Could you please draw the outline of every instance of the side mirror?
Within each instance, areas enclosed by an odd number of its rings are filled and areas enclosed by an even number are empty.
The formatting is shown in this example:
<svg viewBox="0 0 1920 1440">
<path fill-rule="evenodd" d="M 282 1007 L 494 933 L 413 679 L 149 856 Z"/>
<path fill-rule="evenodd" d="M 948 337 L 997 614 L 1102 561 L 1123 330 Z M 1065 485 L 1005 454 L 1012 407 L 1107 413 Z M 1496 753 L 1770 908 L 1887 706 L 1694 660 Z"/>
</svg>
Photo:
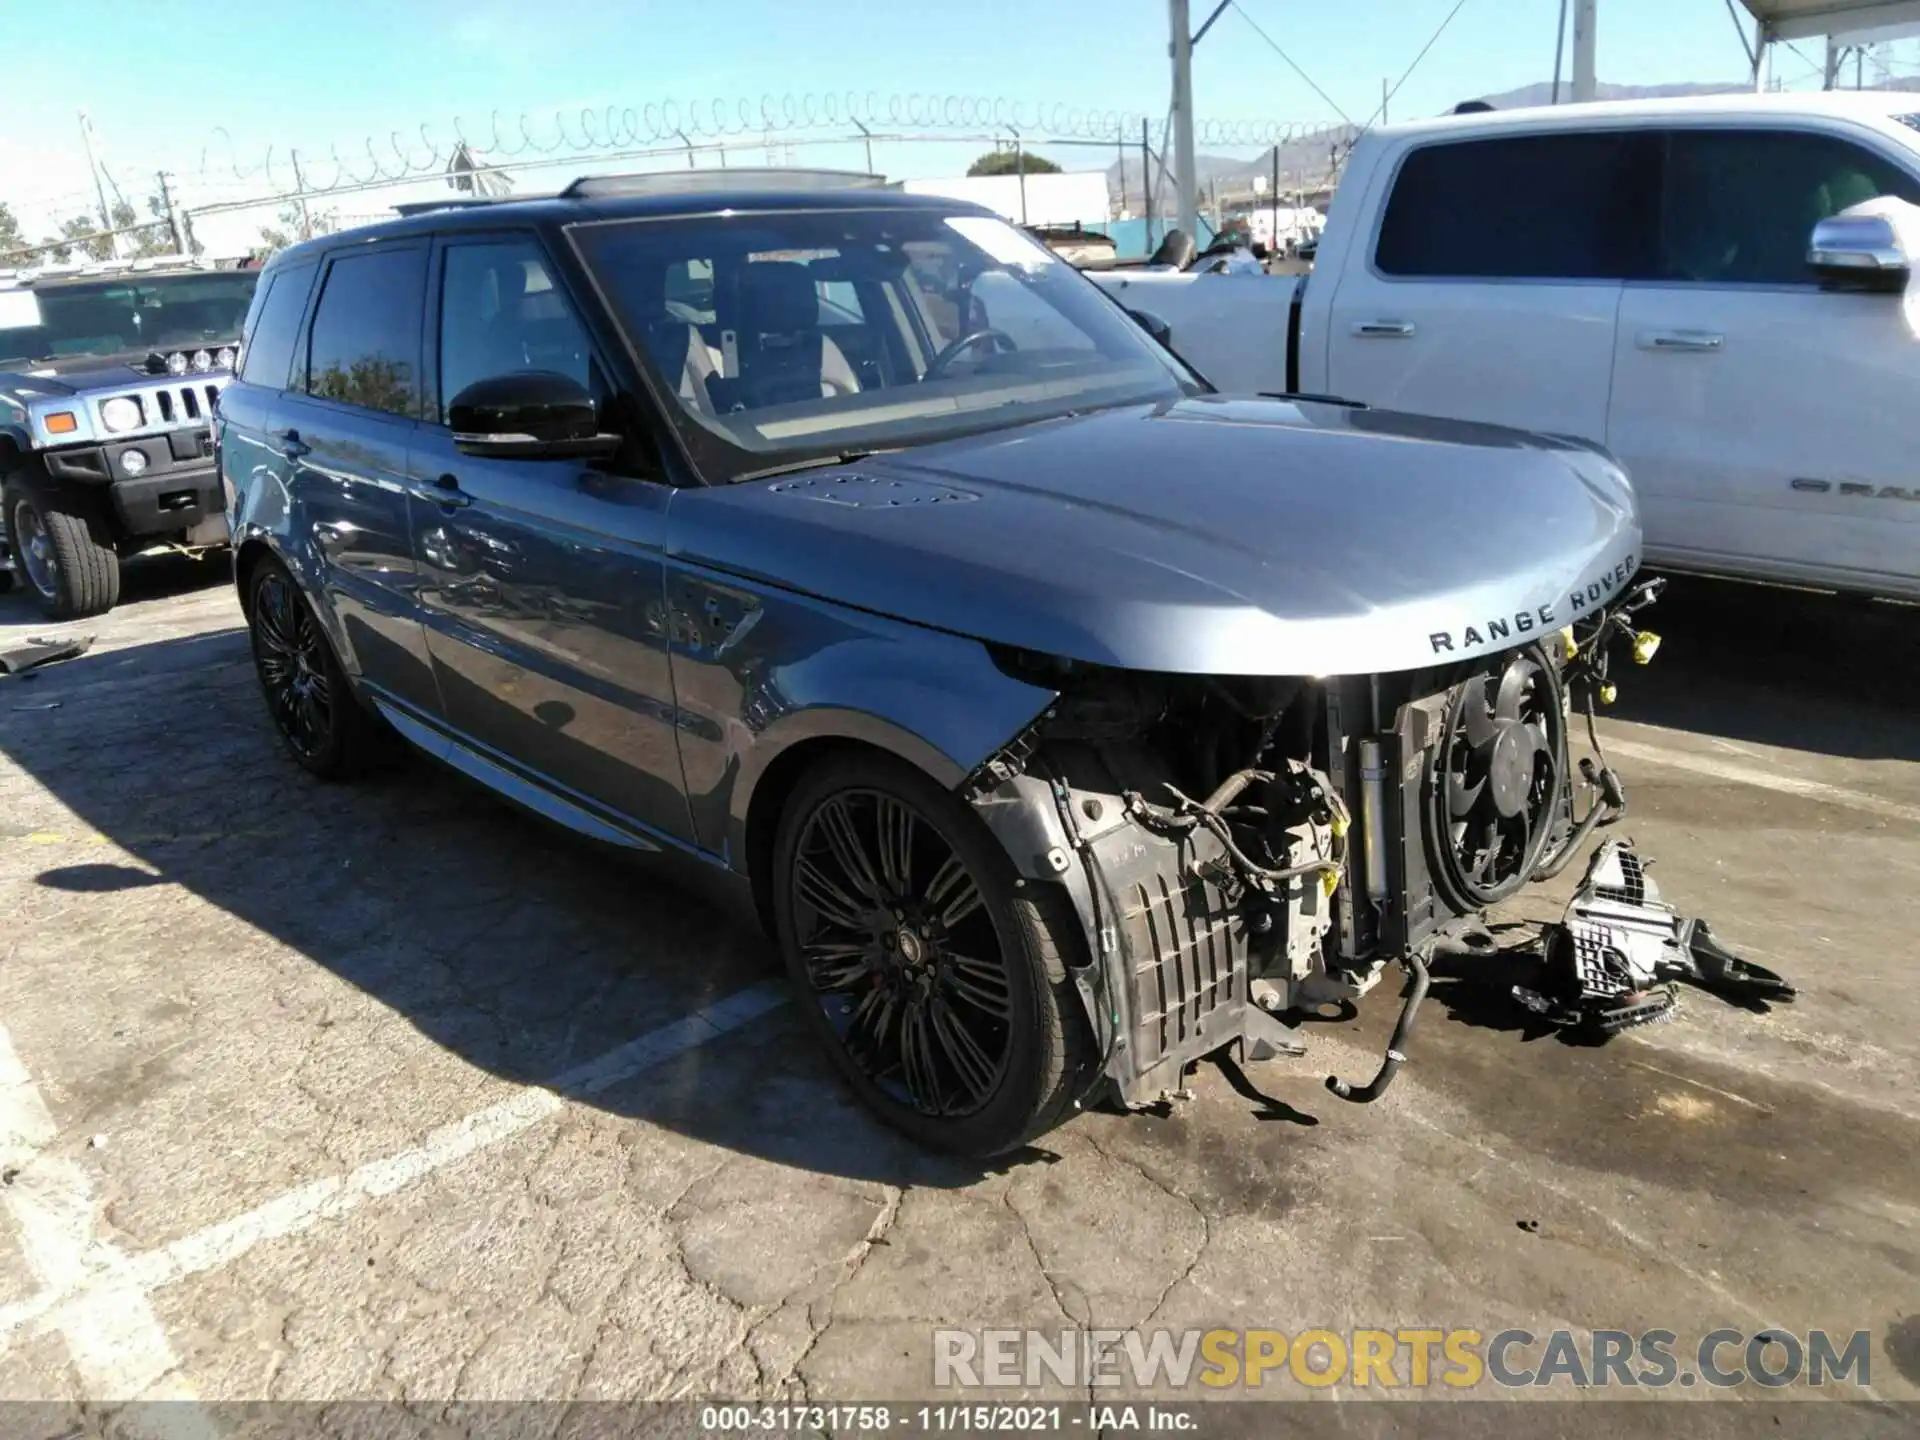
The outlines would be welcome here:
<svg viewBox="0 0 1920 1440">
<path fill-rule="evenodd" d="M 1169 324 L 1153 313 L 1129 308 L 1127 312 L 1161 347 L 1172 349 L 1172 332 Z"/>
<path fill-rule="evenodd" d="M 1878 292 L 1899 292 L 1907 286 L 1913 264 L 1893 219 L 1877 214 L 1844 214 L 1818 222 L 1811 233 L 1807 264 L 1824 285 L 1839 289 Z"/>
<path fill-rule="evenodd" d="M 623 443 L 618 435 L 600 433 L 598 403 L 580 383 L 556 372 L 534 371 L 496 376 L 470 384 L 449 402 L 447 416 L 457 450 L 466 454 L 499 458 L 551 459 L 604 456 L 614 454 Z"/>
</svg>

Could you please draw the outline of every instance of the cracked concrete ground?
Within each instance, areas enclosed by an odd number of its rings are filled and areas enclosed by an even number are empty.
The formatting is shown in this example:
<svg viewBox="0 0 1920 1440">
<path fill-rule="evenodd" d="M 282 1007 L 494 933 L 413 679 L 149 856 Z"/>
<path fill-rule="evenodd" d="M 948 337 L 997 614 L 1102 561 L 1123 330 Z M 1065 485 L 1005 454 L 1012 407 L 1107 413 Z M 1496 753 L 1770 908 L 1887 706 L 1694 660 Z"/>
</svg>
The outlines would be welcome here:
<svg viewBox="0 0 1920 1440">
<path fill-rule="evenodd" d="M 0 601 L 0 637 L 93 631 L 89 656 L 0 684 L 0 1018 L 46 1122 L 0 1176 L 0 1397 L 99 1402 L 181 1393 L 212 1401 L 454 1401 L 676 1397 L 870 1399 L 931 1398 L 934 1327 L 1473 1327 L 1873 1331 L 1873 1390 L 1892 1401 L 1920 1398 L 1920 946 L 1920 627 L 1913 612 L 1699 583 L 1674 589 L 1659 623 L 1669 643 L 1605 726 L 1633 795 L 1631 824 L 1674 902 L 1711 918 L 1727 943 L 1802 983 L 1802 1002 L 1759 1017 L 1692 995 L 1680 1020 L 1591 1050 L 1534 1034 L 1489 986 L 1441 978 L 1404 1077 L 1372 1108 L 1332 1100 L 1323 1075 L 1368 1076 L 1397 1008 L 1390 984 L 1365 1002 L 1357 1026 L 1313 1026 L 1309 1059 L 1196 1075 L 1194 1100 L 1168 1115 L 1083 1114 L 1019 1160 L 989 1171 L 928 1157 L 866 1119 L 777 1002 L 769 946 L 702 905 L 420 763 L 350 789 L 312 783 L 281 756 L 262 716 L 236 607 L 215 568 L 168 563 L 136 572 L 121 610 L 79 626 L 47 626 L 15 595 Z M 1571 876 L 1515 908 L 1514 921 L 1554 915 Z"/>
</svg>

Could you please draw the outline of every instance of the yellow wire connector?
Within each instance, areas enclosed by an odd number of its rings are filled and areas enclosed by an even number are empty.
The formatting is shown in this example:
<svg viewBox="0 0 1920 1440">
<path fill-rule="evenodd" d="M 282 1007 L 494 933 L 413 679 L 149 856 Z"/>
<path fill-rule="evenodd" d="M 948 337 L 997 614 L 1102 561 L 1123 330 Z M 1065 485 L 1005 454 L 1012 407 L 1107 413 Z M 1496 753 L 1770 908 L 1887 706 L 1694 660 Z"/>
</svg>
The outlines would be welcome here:
<svg viewBox="0 0 1920 1440">
<path fill-rule="evenodd" d="M 1661 643 L 1661 636 L 1650 631 L 1641 631 L 1636 634 L 1633 646 L 1633 659 L 1637 664 L 1645 665 L 1651 662 L 1658 650 Z"/>
<path fill-rule="evenodd" d="M 1570 661 L 1578 657 L 1579 647 L 1574 636 L 1573 628 L 1569 626 L 1562 629 L 1559 633 L 1562 643 L 1564 659 Z"/>
<path fill-rule="evenodd" d="M 1599 696 L 1602 703 L 1606 705 L 1613 705 L 1617 697 L 1617 687 L 1611 683 L 1606 683 L 1599 688 Z"/>
</svg>

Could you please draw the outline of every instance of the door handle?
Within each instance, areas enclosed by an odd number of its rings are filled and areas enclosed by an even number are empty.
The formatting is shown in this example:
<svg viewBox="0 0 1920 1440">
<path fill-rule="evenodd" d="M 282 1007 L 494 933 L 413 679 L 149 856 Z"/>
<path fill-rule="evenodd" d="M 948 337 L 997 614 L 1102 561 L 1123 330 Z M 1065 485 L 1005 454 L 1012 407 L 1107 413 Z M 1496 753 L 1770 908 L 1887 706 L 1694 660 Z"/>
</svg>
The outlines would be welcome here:
<svg viewBox="0 0 1920 1440">
<path fill-rule="evenodd" d="M 1720 351 L 1724 345 L 1724 336 L 1713 332 L 1687 330 L 1683 331 L 1642 331 L 1635 339 L 1640 348 L 1656 352 L 1683 353 L 1710 353 Z"/>
<path fill-rule="evenodd" d="M 419 482 L 408 487 L 411 493 L 424 500 L 447 509 L 461 508 L 471 504 L 471 497 L 460 490 L 457 477 L 450 473 L 443 473 L 430 482 Z"/>
<path fill-rule="evenodd" d="M 270 438 L 278 442 L 282 455 L 289 460 L 297 460 L 311 453 L 311 446 L 302 440 L 298 431 L 293 429 L 270 433 Z"/>
<path fill-rule="evenodd" d="M 1416 326 L 1409 322 L 1382 320 L 1356 322 L 1353 326 L 1352 335 L 1361 338 L 1412 338 L 1416 332 Z"/>
</svg>

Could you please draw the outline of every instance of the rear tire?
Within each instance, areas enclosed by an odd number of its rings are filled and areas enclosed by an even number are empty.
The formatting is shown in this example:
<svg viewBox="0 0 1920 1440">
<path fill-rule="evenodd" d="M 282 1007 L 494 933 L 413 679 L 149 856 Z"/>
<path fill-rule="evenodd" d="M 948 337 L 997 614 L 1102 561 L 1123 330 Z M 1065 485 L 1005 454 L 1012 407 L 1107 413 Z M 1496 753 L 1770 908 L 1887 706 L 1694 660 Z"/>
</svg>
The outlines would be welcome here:
<svg viewBox="0 0 1920 1440">
<path fill-rule="evenodd" d="M 902 761 L 874 753 L 843 753 L 802 778 L 781 814 L 772 876 L 778 941 L 807 1023 L 857 1094 L 882 1120 L 931 1149 L 983 1159 L 1016 1150 L 1061 1122 L 1095 1079 L 1097 1056 L 1066 957 L 1082 953 L 1078 918 L 1057 886 L 1020 880 L 1004 851 L 969 806 Z"/>
<path fill-rule="evenodd" d="M 15 570 L 50 619 L 61 620 L 84 618 L 106 613 L 115 607 L 120 595 L 120 564 L 107 527 L 94 510 L 67 496 L 42 494 L 16 483 L 5 487 L 4 499 L 9 547 Z"/>
<path fill-rule="evenodd" d="M 247 575 L 249 630 L 256 671 L 271 720 L 293 760 L 314 775 L 327 780 L 349 779 L 372 767 L 385 752 L 380 724 L 359 702 L 335 656 L 323 626 L 292 576 L 277 560 L 262 557 Z"/>
</svg>

